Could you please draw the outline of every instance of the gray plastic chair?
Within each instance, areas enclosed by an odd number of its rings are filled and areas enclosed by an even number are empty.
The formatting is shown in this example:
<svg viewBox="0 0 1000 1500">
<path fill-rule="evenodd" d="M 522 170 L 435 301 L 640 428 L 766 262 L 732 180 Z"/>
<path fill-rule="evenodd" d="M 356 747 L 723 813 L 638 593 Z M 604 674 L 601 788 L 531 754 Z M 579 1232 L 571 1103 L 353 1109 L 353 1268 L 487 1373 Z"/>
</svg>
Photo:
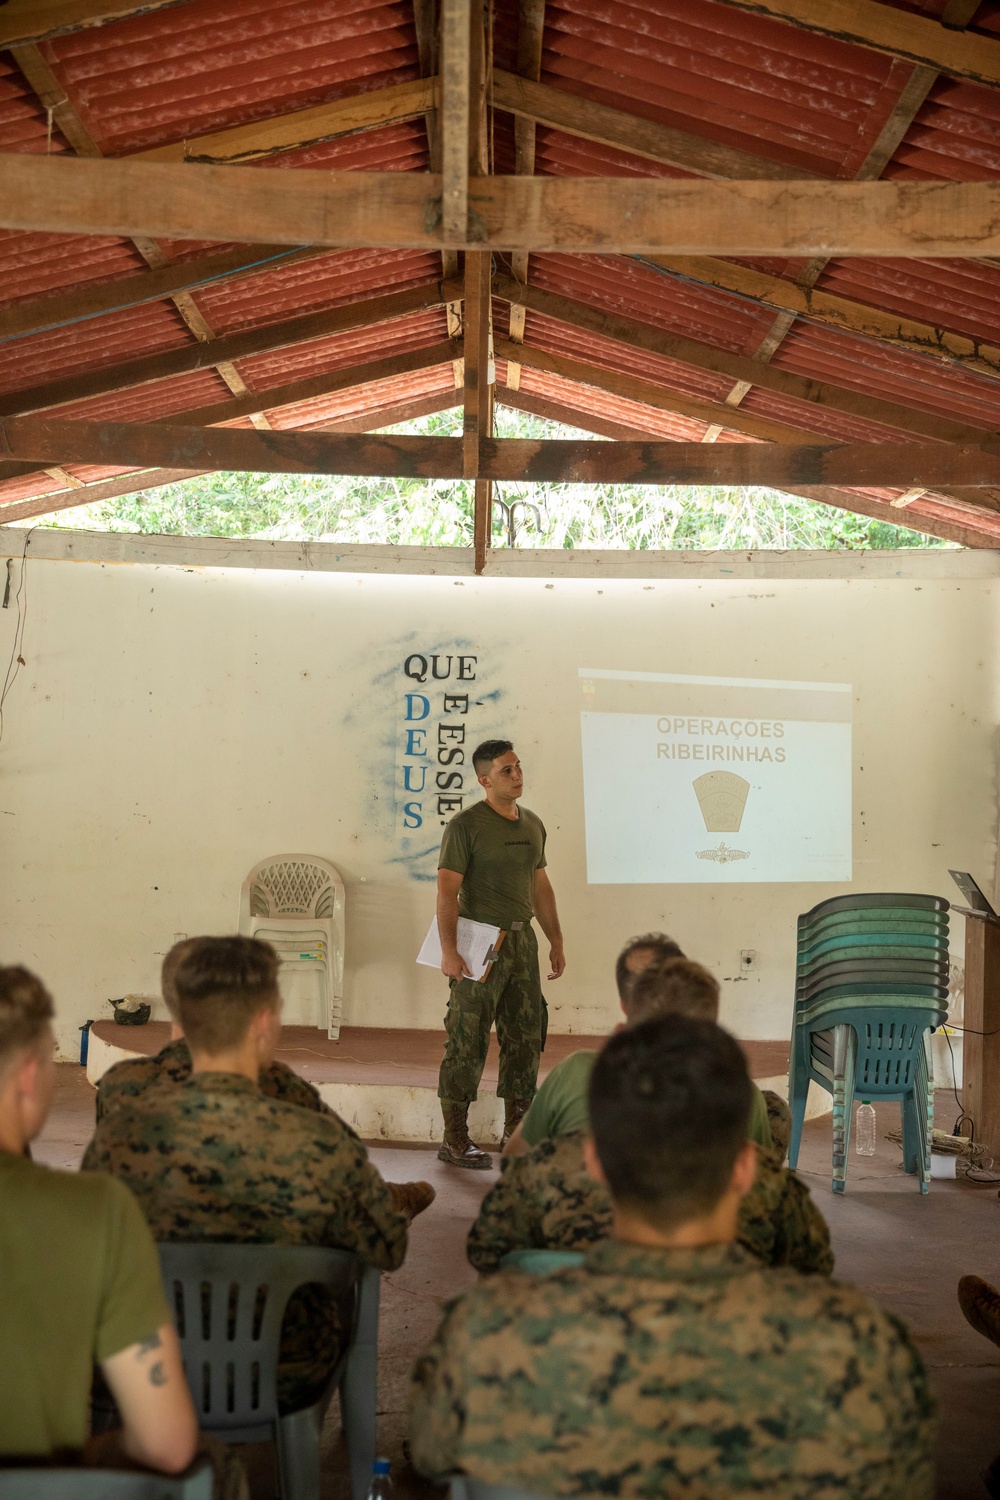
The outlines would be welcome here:
<svg viewBox="0 0 1000 1500">
<path fill-rule="evenodd" d="M 465 1475 L 451 1477 L 449 1481 L 450 1491 L 450 1500 L 548 1500 L 536 1493 L 516 1487 L 481 1481 Z"/>
<path fill-rule="evenodd" d="M 335 1249 L 267 1244 L 159 1244 L 158 1248 L 169 1304 L 175 1312 L 186 1374 L 201 1427 L 230 1443 L 275 1441 L 282 1500 L 319 1500 L 319 1440 L 323 1418 L 335 1387 L 339 1384 L 343 1427 L 348 1445 L 352 1500 L 365 1500 L 376 1453 L 377 1358 L 380 1273 L 349 1252 Z M 286 1415 L 279 1415 L 276 1382 L 282 1320 L 289 1299 L 299 1287 L 314 1283 L 327 1287 L 345 1311 L 346 1344 L 320 1400 L 311 1407 Z"/>
<path fill-rule="evenodd" d="M 0 1500 L 212 1500 L 213 1470 L 209 1463 L 201 1463 L 197 1470 L 185 1476 L 170 1476 L 147 1473 L 80 1468 L 50 1468 L 40 1467 L 0 1469 Z"/>
</svg>

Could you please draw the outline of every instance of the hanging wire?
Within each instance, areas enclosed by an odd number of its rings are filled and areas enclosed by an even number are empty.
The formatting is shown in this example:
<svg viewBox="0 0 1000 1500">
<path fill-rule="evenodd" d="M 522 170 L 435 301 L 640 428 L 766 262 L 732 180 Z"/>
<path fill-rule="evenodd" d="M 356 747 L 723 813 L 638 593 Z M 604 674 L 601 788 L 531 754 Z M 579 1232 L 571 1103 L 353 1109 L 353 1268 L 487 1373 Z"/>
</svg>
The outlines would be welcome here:
<svg viewBox="0 0 1000 1500">
<path fill-rule="evenodd" d="M 20 669 L 25 663 L 22 653 L 23 636 L 27 613 L 27 596 L 26 583 L 27 579 L 26 558 L 30 538 L 37 526 L 32 526 L 25 534 L 22 551 L 21 564 L 17 589 L 15 595 L 17 614 L 10 658 L 0 694 L 0 743 L 2 743 L 4 731 L 4 707 L 7 697 L 15 682 Z M 8 599 L 5 594 L 5 606 Z"/>
</svg>

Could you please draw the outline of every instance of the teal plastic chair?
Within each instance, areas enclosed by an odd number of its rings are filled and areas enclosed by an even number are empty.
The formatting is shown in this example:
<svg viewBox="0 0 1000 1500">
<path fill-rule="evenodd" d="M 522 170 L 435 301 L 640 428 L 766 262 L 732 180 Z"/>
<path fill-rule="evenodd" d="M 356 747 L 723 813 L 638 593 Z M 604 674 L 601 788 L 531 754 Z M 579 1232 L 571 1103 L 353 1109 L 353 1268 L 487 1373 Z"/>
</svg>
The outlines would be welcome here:
<svg viewBox="0 0 1000 1500">
<path fill-rule="evenodd" d="M 518 1269 L 532 1274 L 545 1276 L 566 1268 L 573 1268 L 582 1265 L 585 1257 L 585 1252 L 553 1249 L 522 1249 L 509 1252 L 502 1257 L 499 1269 Z"/>
<path fill-rule="evenodd" d="M 213 1471 L 210 1464 L 199 1460 L 197 1468 L 182 1476 L 159 1475 L 151 1473 L 103 1470 L 82 1467 L 66 1468 L 40 1467 L 0 1469 L 0 1500 L 213 1500 Z"/>
<path fill-rule="evenodd" d="M 812 1007 L 796 1020 L 792 1048 L 789 1089 L 792 1123 L 788 1163 L 793 1170 L 798 1160 L 809 1085 L 813 1080 L 833 1096 L 832 1189 L 844 1193 L 855 1096 L 871 1101 L 899 1101 L 902 1105 L 904 1163 L 907 1171 L 917 1174 L 921 1193 L 929 1191 L 934 1098 L 930 1032 L 947 1017 L 943 1005 L 931 1007 L 924 1001 L 910 1005 L 906 996 L 883 997 L 891 1003 L 849 1008 L 834 1003 Z"/>
<path fill-rule="evenodd" d="M 798 918 L 796 979 L 789 1077 L 789 1099 L 792 1117 L 789 1162 L 793 1169 L 797 1163 L 810 1081 L 833 1095 L 833 1191 L 845 1191 L 854 1098 L 896 1100 L 902 1104 L 904 1164 L 917 1175 L 922 1194 L 929 1190 L 933 1092 L 930 1034 L 947 1015 L 949 902 L 941 897 L 889 892 L 831 898 Z"/>
</svg>

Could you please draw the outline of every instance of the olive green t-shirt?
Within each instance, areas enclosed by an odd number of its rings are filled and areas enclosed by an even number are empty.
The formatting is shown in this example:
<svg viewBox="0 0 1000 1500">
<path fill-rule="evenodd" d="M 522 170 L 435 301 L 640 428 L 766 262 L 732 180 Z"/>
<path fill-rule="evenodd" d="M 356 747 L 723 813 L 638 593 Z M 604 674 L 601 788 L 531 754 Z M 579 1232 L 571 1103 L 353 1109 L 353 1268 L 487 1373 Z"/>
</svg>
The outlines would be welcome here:
<svg viewBox="0 0 1000 1500">
<path fill-rule="evenodd" d="M 89 1402 L 93 1364 L 153 1335 L 169 1318 L 154 1241 L 136 1200 L 124 1185 L 103 1174 L 58 1172 L 9 1153 L 0 1154 L 0 1457 L 41 1457 L 81 1449 L 89 1431 Z"/>
<path fill-rule="evenodd" d="M 545 866 L 546 831 L 540 819 L 528 809 L 520 806 L 517 821 L 506 819 L 484 800 L 471 805 L 451 819 L 444 832 L 438 866 L 464 876 L 459 893 L 459 914 L 469 919 L 508 928 L 515 921 L 529 922 L 533 914 L 534 879 L 536 870 Z"/>
<path fill-rule="evenodd" d="M 534 1146 L 545 1140 L 589 1128 L 588 1092 L 591 1073 L 597 1056 L 596 1051 L 582 1050 L 570 1054 L 553 1068 L 540 1086 L 523 1120 L 522 1136 L 527 1145 Z M 766 1103 L 761 1091 L 754 1084 L 748 1138 L 768 1150 L 773 1146 Z"/>
</svg>

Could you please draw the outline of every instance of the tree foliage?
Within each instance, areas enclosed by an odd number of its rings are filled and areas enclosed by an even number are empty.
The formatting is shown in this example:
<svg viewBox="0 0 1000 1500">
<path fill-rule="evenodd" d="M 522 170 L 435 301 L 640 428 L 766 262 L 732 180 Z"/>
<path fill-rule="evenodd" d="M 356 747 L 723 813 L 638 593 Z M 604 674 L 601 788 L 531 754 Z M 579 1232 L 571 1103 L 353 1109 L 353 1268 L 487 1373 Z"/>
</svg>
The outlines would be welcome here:
<svg viewBox="0 0 1000 1500">
<path fill-rule="evenodd" d="M 934 547 L 948 544 L 904 528 L 763 488 L 565 484 L 544 485 L 525 482 L 496 484 L 493 544 L 533 548 L 660 549 L 733 550 Z M 361 544 L 472 546 L 472 487 L 469 482 L 279 474 L 210 473 L 194 479 L 56 513 L 31 523 L 99 531 L 288 540 L 322 540 Z M 594 436 L 500 406 L 496 420 L 497 436 L 544 438 Z M 447 412 L 385 430 L 449 436 L 460 431 L 460 414 Z"/>
</svg>

